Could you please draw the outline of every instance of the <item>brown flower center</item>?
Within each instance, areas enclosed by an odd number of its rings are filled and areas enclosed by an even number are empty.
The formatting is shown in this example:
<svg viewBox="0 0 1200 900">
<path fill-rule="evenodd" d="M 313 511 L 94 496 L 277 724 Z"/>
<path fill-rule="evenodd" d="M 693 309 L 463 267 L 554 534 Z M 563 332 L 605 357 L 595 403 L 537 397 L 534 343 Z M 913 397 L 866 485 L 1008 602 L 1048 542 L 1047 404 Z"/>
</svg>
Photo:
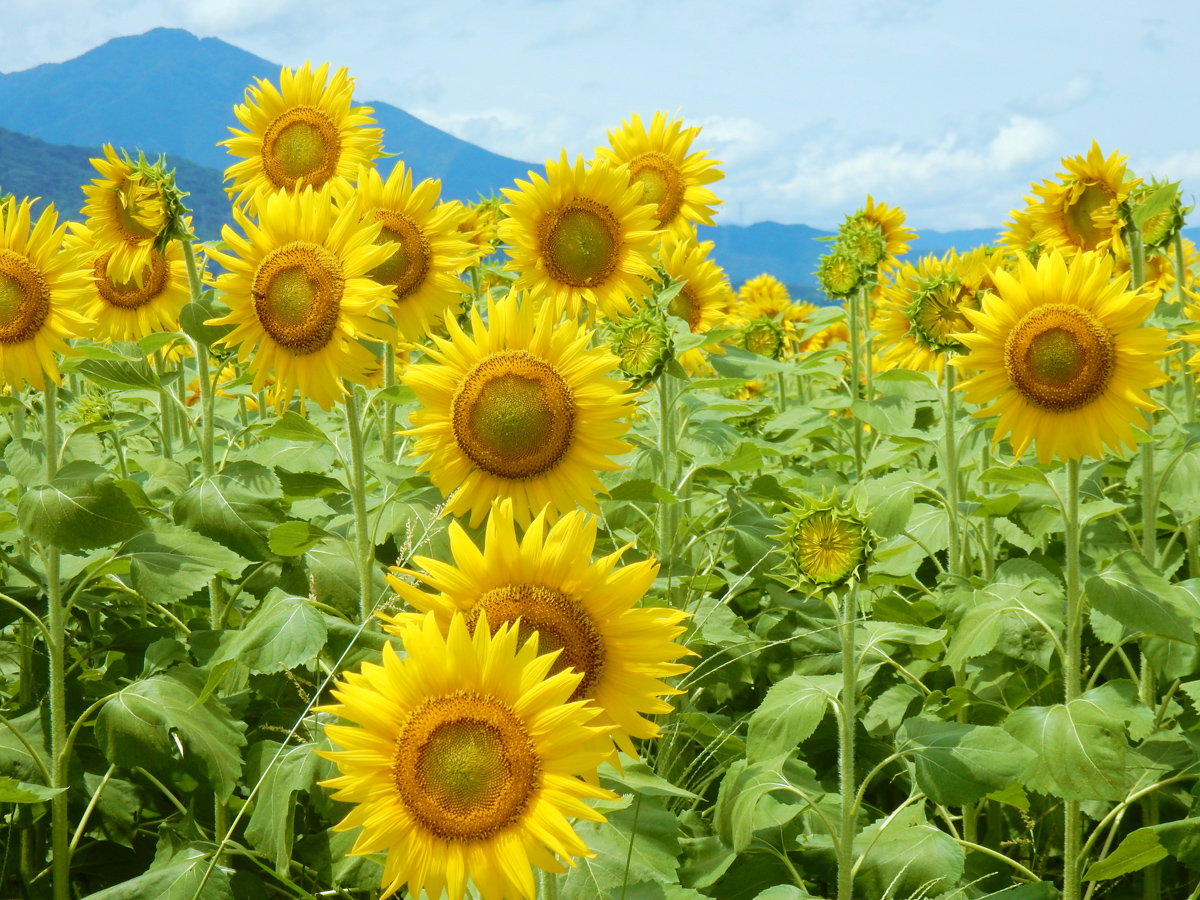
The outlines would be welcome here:
<svg viewBox="0 0 1200 900">
<path fill-rule="evenodd" d="M 1091 312 L 1076 306 L 1065 304 L 1047 304 L 1031 310 L 1011 331 L 1005 345 L 1005 369 L 1016 390 L 1030 403 L 1051 412 L 1071 412 L 1093 403 L 1104 391 L 1110 382 L 1116 361 L 1115 344 L 1110 333 Z"/>
<path fill-rule="evenodd" d="M 333 253 L 321 245 L 309 242 L 293 241 L 269 252 L 256 271 L 251 292 L 256 314 L 264 330 L 279 344 L 298 356 L 319 351 L 329 344 L 336 330 L 345 283 L 341 263 Z"/>
<path fill-rule="evenodd" d="M 556 281 L 574 287 L 592 287 L 604 283 L 617 268 L 621 228 L 610 210 L 589 198 L 577 198 L 550 213 L 543 221 L 539 230 L 539 241 L 547 268 Z"/>
<path fill-rule="evenodd" d="M 318 108 L 309 106 L 297 106 L 284 111 L 266 128 L 262 143 L 261 156 L 265 174 L 277 188 L 293 189 L 300 180 L 319 188 L 336 174 L 341 154 L 341 139 L 336 125 L 326 113 Z"/>
<path fill-rule="evenodd" d="M 42 327 L 50 311 L 50 297 L 41 272 L 24 256 L 8 249 L 0 249 L 0 343 L 7 345 L 16 344 L 32 339 Z"/>
</svg>

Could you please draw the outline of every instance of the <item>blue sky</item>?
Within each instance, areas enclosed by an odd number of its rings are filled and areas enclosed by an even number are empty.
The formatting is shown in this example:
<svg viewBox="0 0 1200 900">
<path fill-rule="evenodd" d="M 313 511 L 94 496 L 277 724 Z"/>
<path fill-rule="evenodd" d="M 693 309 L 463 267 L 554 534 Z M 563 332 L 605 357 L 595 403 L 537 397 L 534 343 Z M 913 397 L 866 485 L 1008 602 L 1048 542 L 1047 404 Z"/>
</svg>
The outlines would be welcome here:
<svg viewBox="0 0 1200 900">
<path fill-rule="evenodd" d="M 386 0 L 138 0 L 0 0 L 0 72 L 66 60 L 114 37 L 167 25 L 222 39 L 273 61 L 295 65 L 307 58 L 348 66 L 359 83 L 358 98 L 385 100 L 486 149 L 533 162 L 567 151 L 588 155 L 630 111 L 675 110 L 704 129 L 697 143 L 725 162 L 726 179 L 715 187 L 726 201 L 719 221 L 742 224 L 766 219 L 828 228 L 862 204 L 867 193 L 905 208 L 915 227 L 940 230 L 997 226 L 1034 180 L 1053 176 L 1063 155 L 1083 154 L 1095 138 L 1106 152 L 1119 148 L 1139 175 L 1167 177 L 1200 186 L 1200 118 L 1192 43 L 1200 28 L 1200 4 L 1192 0 L 1150 0 L 1137 5 L 1109 0 L 849 0 L 810 2 L 683 0 L 513 0 L 409 2 Z"/>
</svg>

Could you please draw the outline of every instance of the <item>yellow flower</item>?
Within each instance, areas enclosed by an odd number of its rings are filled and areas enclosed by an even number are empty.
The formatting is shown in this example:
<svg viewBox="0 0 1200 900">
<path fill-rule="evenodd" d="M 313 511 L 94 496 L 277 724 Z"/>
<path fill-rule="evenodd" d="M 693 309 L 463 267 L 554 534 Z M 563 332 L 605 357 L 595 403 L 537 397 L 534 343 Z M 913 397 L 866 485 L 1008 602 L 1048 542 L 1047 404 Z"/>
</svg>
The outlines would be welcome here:
<svg viewBox="0 0 1200 900">
<path fill-rule="evenodd" d="M 585 304 L 611 318 L 631 313 L 630 299 L 641 302 L 651 294 L 646 278 L 658 280 L 651 263 L 659 235 L 652 205 L 643 204 L 641 187 L 629 184 L 626 171 L 600 160 L 586 170 L 581 156 L 572 167 L 564 149 L 560 161 L 546 160 L 546 180 L 530 171 L 530 182 L 517 181 L 519 190 L 502 189 L 509 202 L 501 208 L 509 217 L 499 224 L 499 235 L 511 258 L 504 268 L 520 273 L 513 289 L 528 291 L 535 300 L 549 302 L 558 310 L 577 318 Z"/>
<path fill-rule="evenodd" d="M 179 313 L 191 298 L 187 268 L 182 245 L 179 241 L 169 241 L 165 254 L 150 248 L 146 264 L 138 279 L 119 279 L 113 273 L 111 264 L 114 249 L 97 252 L 94 233 L 84 225 L 72 223 L 64 246 L 78 251 L 84 260 L 90 261 L 92 287 L 85 295 L 87 303 L 83 313 L 96 323 L 93 338 L 105 342 L 139 340 L 151 333 L 178 331 Z"/>
<path fill-rule="evenodd" d="M 658 697 L 680 693 L 660 680 L 689 671 L 690 667 L 673 661 L 691 652 L 673 641 L 686 629 L 680 624 L 688 614 L 674 609 L 638 606 L 659 570 L 653 559 L 618 567 L 622 550 L 592 562 L 597 521 L 577 510 L 562 517 L 546 534 L 546 515 L 538 515 L 518 542 L 509 500 L 492 506 L 482 553 L 457 522 L 449 526 L 454 565 L 419 556 L 415 561 L 425 573 L 396 569 L 388 581 L 399 596 L 421 613 L 433 612 L 443 633 L 448 630 L 455 615 L 461 612 L 472 629 L 483 615 L 492 629 L 517 622 L 522 640 L 535 631 L 542 651 L 560 650 L 551 674 L 570 668 L 583 676 L 570 699 L 589 701 L 603 710 L 593 724 L 612 727 L 612 738 L 628 755 L 637 756 L 630 737 L 648 739 L 659 736 L 659 726 L 642 715 L 670 712 L 673 707 Z M 392 634 L 421 616 L 403 613 L 383 618 Z M 430 594 L 396 576 L 414 576 L 438 593 Z"/>
<path fill-rule="evenodd" d="M 799 507 L 790 507 L 782 520 L 783 527 L 782 540 L 786 553 L 786 559 L 782 567 L 798 587 L 817 589 L 842 586 L 853 580 L 862 581 L 874 548 L 874 536 L 856 509 L 838 502 L 836 494 L 831 498 L 820 501 L 806 495 Z"/>
<path fill-rule="evenodd" d="M 791 300 L 785 285 L 766 272 L 745 282 L 738 291 L 738 314 L 747 320 L 764 316 L 773 318 L 790 305 Z"/>
<path fill-rule="evenodd" d="M 1067 171 L 1059 174 L 1059 182 L 1046 181 L 1040 186 L 1033 186 L 1033 191 L 1041 200 L 1030 209 L 1037 242 L 1049 249 L 1057 249 L 1069 257 L 1080 251 L 1105 251 L 1123 252 L 1122 223 L 1118 207 L 1141 181 L 1126 172 L 1125 159 L 1114 152 L 1106 159 L 1094 140 L 1086 157 L 1063 158 L 1062 162 Z"/>
<path fill-rule="evenodd" d="M 90 160 L 102 177 L 83 187 L 87 200 L 82 210 L 93 238 L 93 248 L 96 253 L 109 253 L 107 272 L 119 282 L 141 287 L 156 242 L 170 225 L 171 209 L 160 182 L 151 176 L 145 166 L 136 165 L 127 157 L 119 157 L 111 145 L 104 145 L 104 159 L 94 158 Z"/>
<path fill-rule="evenodd" d="M 71 353 L 65 339 L 87 336 L 93 324 L 80 310 L 81 301 L 89 290 L 87 272 L 82 268 L 86 263 L 77 251 L 61 249 L 67 225 L 57 226 L 57 215 L 52 204 L 48 205 L 31 229 L 31 200 L 10 198 L 0 206 L 0 371 L 7 386 L 18 389 L 24 382 L 40 390 L 45 390 L 45 375 L 54 383 L 61 381 L 54 354 Z"/>
<path fill-rule="evenodd" d="M 855 217 L 878 225 L 886 242 L 886 255 L 880 269 L 885 270 L 895 265 L 900 257 L 909 251 L 909 241 L 917 237 L 916 233 L 904 225 L 906 217 L 904 211 L 898 207 L 890 207 L 885 203 L 875 203 L 872 197 L 868 194 L 865 208 L 856 212 Z"/>
<path fill-rule="evenodd" d="M 227 271 L 214 281 L 231 313 L 211 323 L 237 325 L 221 342 L 238 348 L 239 360 L 249 359 L 254 391 L 261 390 L 271 376 L 278 382 L 277 403 L 287 403 L 295 392 L 328 409 L 343 396 L 342 378 L 361 384 L 377 366 L 377 359 L 357 341 L 360 337 L 386 342 L 392 335 L 381 308 L 393 289 L 370 278 L 369 273 L 392 255 L 392 244 L 376 245 L 381 225 L 361 219 L 361 201 L 355 196 L 339 209 L 334 207 L 328 187 L 317 191 L 309 187 L 298 193 L 280 192 L 260 200 L 261 221 L 256 225 L 236 206 L 233 214 L 245 237 L 224 225 L 222 237 L 233 253 L 206 250 Z"/>
<path fill-rule="evenodd" d="M 355 178 L 361 165 L 371 166 L 382 149 L 382 129 L 365 127 L 375 122 L 368 107 L 350 107 L 355 82 L 343 66 L 328 80 L 328 63 L 312 71 L 308 61 L 297 71 L 282 67 L 279 88 L 264 78 L 245 91 L 245 104 L 236 106 L 234 112 L 246 130 L 230 129 L 234 136 L 222 143 L 231 155 L 243 158 L 226 169 L 225 180 L 234 182 L 226 191 L 238 206 L 250 206 L 252 213 L 257 211 L 256 195 L 270 195 L 282 189 L 292 193 L 309 186 L 319 189 L 328 184 L 339 189 Z"/>
<path fill-rule="evenodd" d="M 684 128 L 681 119 L 669 120 L 664 112 L 655 112 L 648 132 L 637 113 L 632 114 L 629 122 L 622 122 L 620 129 L 607 132 L 611 147 L 597 147 L 597 158 L 627 167 L 630 182 L 643 184 L 642 201 L 656 204 L 655 216 L 663 229 L 672 232 L 678 237 L 686 237 L 696 222 L 713 226 L 714 206 L 722 202 L 706 185 L 722 179 L 724 174 L 717 168 L 719 161 L 706 158 L 707 151 L 687 152 L 701 129 L 696 126 Z"/>
<path fill-rule="evenodd" d="M 708 257 L 714 246 L 713 242 L 696 243 L 691 237 L 680 238 L 668 233 L 663 239 L 660 249 L 660 262 L 672 283 L 686 282 L 678 294 L 668 302 L 667 312 L 685 321 L 692 333 L 703 334 L 723 325 L 726 319 L 729 290 L 728 282 L 722 269 Z M 699 348 L 694 348 L 679 354 L 678 359 L 689 375 L 712 370 L 704 358 L 704 352 L 723 354 L 718 342 Z"/>
<path fill-rule="evenodd" d="M 1128 292 L 1126 275 L 1110 281 L 1114 262 L 1109 255 L 1082 251 L 1069 262 L 1056 250 L 1042 257 L 1036 267 L 1022 259 L 1016 278 L 1001 270 L 993 273 L 998 294 L 984 294 L 981 309 L 964 311 L 976 330 L 958 335 L 971 353 L 951 361 L 964 372 L 978 373 L 959 385 L 972 403 L 991 404 L 973 414 L 980 417 L 999 416 L 995 431 L 995 442 L 1010 432 L 1015 456 L 1020 457 L 1035 440 L 1038 460 L 1046 465 L 1053 459 L 1103 458 L 1105 445 L 1117 453 L 1137 445 L 1132 426 L 1144 423 L 1141 412 L 1157 408 L 1146 392 L 1167 380 L 1159 365 L 1169 343 L 1165 330 L 1141 326 L 1156 304 L 1152 295 Z"/>
<path fill-rule="evenodd" d="M 341 751 L 320 753 L 336 763 L 341 774 L 320 784 L 336 789 L 333 799 L 355 804 L 334 830 L 362 829 L 350 854 L 359 856 L 386 850 L 381 895 L 389 898 L 407 884 L 407 896 L 463 900 L 470 880 L 483 900 L 535 900 L 533 865 L 551 873 L 567 871 L 559 859 L 574 867 L 573 857 L 594 857 L 567 818 L 605 821 L 584 798 L 615 799 L 612 793 L 584 782 L 611 750 L 611 741 L 592 723 L 600 711 L 571 697 L 582 677 L 568 670 L 550 674 L 555 657 L 537 654 L 537 641 L 521 642 L 516 626 L 489 629 L 482 614 L 472 637 L 461 614 L 451 620 L 446 638 L 432 614 L 402 630 L 405 658 L 401 660 L 390 643 L 383 649 L 382 666 L 364 662 L 361 674 L 348 672 L 333 694 L 341 703 L 323 710 L 362 727 L 327 725 L 326 734 Z"/>
<path fill-rule="evenodd" d="M 572 321 L 558 322 L 559 314 L 552 304 L 545 304 L 535 313 L 529 300 L 519 305 L 516 291 L 501 301 L 487 300 L 487 325 L 476 310 L 471 311 L 473 337 L 468 337 L 453 320 L 446 320 L 450 340 L 432 337 L 437 349 L 425 349 L 433 364 L 410 365 L 402 379 L 416 394 L 422 408 L 411 413 L 412 429 L 403 433 L 417 436 L 413 455 L 427 455 L 418 471 L 426 471 L 448 501 L 445 512 L 455 515 L 470 514 L 471 527 L 479 526 L 495 499 L 512 498 L 515 518 L 524 526 L 546 506 L 551 521 L 578 506 L 598 512 L 593 493 L 605 491 L 595 472 L 621 468 L 609 458 L 633 449 L 618 438 L 628 430 L 634 397 L 624 392 L 629 384 L 609 378 L 618 361 L 605 347 L 588 349 L 591 332 Z"/>
<path fill-rule="evenodd" d="M 392 289 L 389 308 L 401 336 L 408 341 L 418 340 L 436 326 L 446 309 L 459 309 L 466 287 L 457 274 L 469 265 L 473 252 L 470 244 L 459 236 L 457 228 L 465 214 L 461 205 L 439 204 L 440 181 L 426 179 L 413 188 L 411 172 L 398 160 L 385 183 L 375 169 L 360 168 L 356 192 L 360 198 L 363 217 L 383 225 L 377 243 L 392 242 L 394 248 L 391 256 L 369 273 L 368 277 Z"/>
</svg>

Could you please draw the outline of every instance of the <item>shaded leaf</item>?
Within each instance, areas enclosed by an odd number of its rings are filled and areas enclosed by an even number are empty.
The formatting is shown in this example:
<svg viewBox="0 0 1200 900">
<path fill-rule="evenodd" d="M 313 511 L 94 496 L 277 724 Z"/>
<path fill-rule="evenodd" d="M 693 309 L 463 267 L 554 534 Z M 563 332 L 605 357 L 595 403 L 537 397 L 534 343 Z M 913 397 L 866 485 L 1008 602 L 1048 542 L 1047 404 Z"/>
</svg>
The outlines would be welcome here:
<svg viewBox="0 0 1200 900">
<path fill-rule="evenodd" d="M 842 675 L 806 676 L 793 674 L 773 685 L 751 718 L 748 726 L 747 755 L 748 762 L 755 763 L 789 754 L 803 741 L 811 735 L 825 714 L 831 702 L 839 696 L 842 682 Z"/>
<path fill-rule="evenodd" d="M 896 738 L 896 750 L 914 757 L 917 785 L 934 802 L 957 806 L 975 802 L 1013 782 L 1034 758 L 1033 752 L 1000 728 L 915 718 L 905 721 Z"/>
<path fill-rule="evenodd" d="M 1080 698 L 1068 704 L 1018 709 L 1005 720 L 1003 729 L 1036 753 L 1021 775 L 1020 780 L 1030 789 L 1069 800 L 1118 800 L 1124 798 L 1128 776 L 1125 769 L 1126 744 L 1123 724 L 1092 703 Z"/>
<path fill-rule="evenodd" d="M 116 483 L 111 475 L 105 474 L 91 480 L 78 480 L 70 478 L 56 478 L 52 484 L 30 488 L 18 502 L 18 516 L 22 529 L 32 538 L 71 552 L 109 546 L 122 542 L 145 528 L 145 524 L 127 495 Z"/>
<path fill-rule="evenodd" d="M 239 574 L 247 562 L 242 557 L 218 543 L 186 529 L 165 524 L 133 536 L 120 550 L 119 555 L 130 559 L 130 580 L 135 590 L 149 601 L 165 604 L 184 599 L 206 586 L 210 579 L 217 574 L 232 578 Z"/>
<path fill-rule="evenodd" d="M 1192 644 L 1196 643 L 1193 625 L 1174 602 L 1172 585 L 1157 571 L 1149 566 L 1140 554 L 1132 551 L 1124 551 L 1104 569 L 1088 579 L 1085 587 L 1088 598 L 1094 607 L 1125 625 L 1136 630 Z"/>
</svg>

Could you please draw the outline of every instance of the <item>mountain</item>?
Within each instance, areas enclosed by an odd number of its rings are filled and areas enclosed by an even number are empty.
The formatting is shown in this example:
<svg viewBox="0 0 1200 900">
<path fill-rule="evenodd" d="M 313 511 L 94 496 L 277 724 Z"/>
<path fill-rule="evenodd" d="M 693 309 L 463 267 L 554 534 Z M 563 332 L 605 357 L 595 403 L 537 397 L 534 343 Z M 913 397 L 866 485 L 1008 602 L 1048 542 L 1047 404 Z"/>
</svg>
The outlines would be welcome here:
<svg viewBox="0 0 1200 900">
<path fill-rule="evenodd" d="M 52 143 L 97 148 L 105 143 L 186 160 L 220 173 L 234 160 L 216 143 L 230 136 L 227 127 L 239 124 L 232 111 L 256 76 L 277 81 L 281 67 L 215 38 L 199 39 L 185 30 L 158 28 L 141 35 L 114 39 L 74 59 L 0 75 L 0 127 Z M 474 200 L 527 175 L 531 165 L 492 153 L 439 130 L 388 103 L 354 100 L 375 109 L 375 117 L 385 130 L 385 150 L 399 154 L 417 178 L 441 177 L 444 197 Z M 2 153 L 0 162 L 10 163 L 7 153 Z"/>
</svg>

